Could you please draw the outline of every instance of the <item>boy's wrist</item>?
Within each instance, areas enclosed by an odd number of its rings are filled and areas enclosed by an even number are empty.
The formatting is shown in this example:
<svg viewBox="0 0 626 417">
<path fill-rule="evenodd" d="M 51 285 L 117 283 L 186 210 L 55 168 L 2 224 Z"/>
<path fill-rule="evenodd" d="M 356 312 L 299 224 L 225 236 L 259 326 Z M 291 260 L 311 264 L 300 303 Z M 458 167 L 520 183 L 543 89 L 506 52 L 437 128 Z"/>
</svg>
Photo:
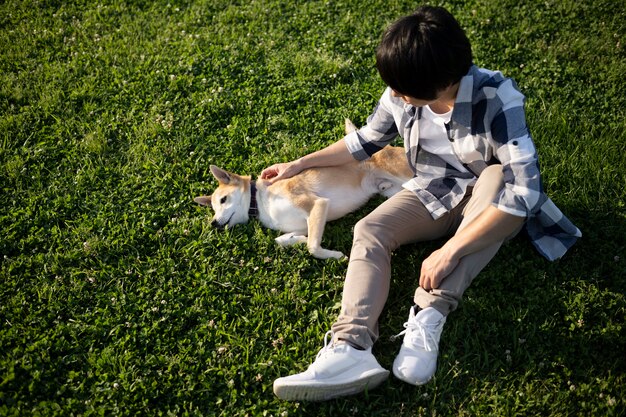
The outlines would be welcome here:
<svg viewBox="0 0 626 417">
<path fill-rule="evenodd" d="M 293 162 L 296 168 L 298 168 L 299 171 L 301 171 L 308 168 L 307 164 L 305 160 L 306 156 L 304 156 L 298 159 Z"/>
<path fill-rule="evenodd" d="M 462 239 L 457 235 L 455 235 L 446 242 L 442 248 L 447 252 L 450 259 L 459 259 L 468 254 L 463 251 L 464 246 L 461 242 Z"/>
</svg>

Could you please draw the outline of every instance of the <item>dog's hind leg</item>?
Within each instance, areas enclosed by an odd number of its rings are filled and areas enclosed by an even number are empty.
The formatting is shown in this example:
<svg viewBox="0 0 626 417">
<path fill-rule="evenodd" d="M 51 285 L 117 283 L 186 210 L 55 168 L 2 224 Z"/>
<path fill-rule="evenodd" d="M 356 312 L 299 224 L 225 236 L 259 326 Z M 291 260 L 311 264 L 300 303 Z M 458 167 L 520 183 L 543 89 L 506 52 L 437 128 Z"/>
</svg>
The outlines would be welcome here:
<svg viewBox="0 0 626 417">
<path fill-rule="evenodd" d="M 308 235 L 307 246 L 310 253 L 315 257 L 321 259 L 333 258 L 340 259 L 345 258 L 345 256 L 342 252 L 325 249 L 321 247 L 321 242 L 327 218 L 328 206 L 329 203 L 327 199 L 323 198 L 317 198 L 314 202 L 307 220 L 308 224 Z"/>
</svg>

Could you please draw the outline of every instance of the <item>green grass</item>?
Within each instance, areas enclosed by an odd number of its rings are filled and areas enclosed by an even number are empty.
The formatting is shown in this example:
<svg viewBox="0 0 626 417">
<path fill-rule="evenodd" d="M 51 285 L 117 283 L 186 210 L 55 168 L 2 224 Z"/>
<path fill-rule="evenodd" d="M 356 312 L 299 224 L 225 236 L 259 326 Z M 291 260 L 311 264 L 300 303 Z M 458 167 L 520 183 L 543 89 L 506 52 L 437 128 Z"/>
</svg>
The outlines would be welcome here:
<svg viewBox="0 0 626 417">
<path fill-rule="evenodd" d="M 257 174 L 273 162 L 291 160 L 341 138 L 343 117 L 362 125 L 384 88 L 374 68 L 374 49 L 386 24 L 415 8 L 415 2 L 371 0 L 289 1 L 26 1 L 8 0 L 0 6 L 0 415 L 214 415 L 218 416 L 295 415 L 465 416 L 484 415 L 600 416 L 623 415 L 626 405 L 626 81 L 626 8 L 615 0 L 580 1 L 570 0 L 442 1 L 462 22 L 474 46 L 476 64 L 513 76 L 527 97 L 527 118 L 540 154 L 545 187 L 552 198 L 583 231 L 584 237 L 560 262 L 545 262 L 522 237 L 510 242 L 478 278 L 444 328 L 437 377 L 425 387 L 413 387 L 392 378 L 371 393 L 321 404 L 280 402 L 272 395 L 272 380 L 307 367 L 338 312 L 346 263 L 313 259 L 302 247 L 280 250 L 272 240 L 278 235 L 255 222 L 220 233 L 208 225 L 209 212 L 194 205 L 192 198 L 215 187 L 207 166 L 212 163 L 237 172 Z M 381 338 L 374 351 L 381 364 L 389 369 L 400 346 L 388 338 L 399 331 L 406 317 L 421 260 L 442 242 L 400 248 L 394 255 L 392 291 L 380 322 Z M 328 226 L 323 245 L 349 253 L 352 225 L 375 204 Z"/>
</svg>

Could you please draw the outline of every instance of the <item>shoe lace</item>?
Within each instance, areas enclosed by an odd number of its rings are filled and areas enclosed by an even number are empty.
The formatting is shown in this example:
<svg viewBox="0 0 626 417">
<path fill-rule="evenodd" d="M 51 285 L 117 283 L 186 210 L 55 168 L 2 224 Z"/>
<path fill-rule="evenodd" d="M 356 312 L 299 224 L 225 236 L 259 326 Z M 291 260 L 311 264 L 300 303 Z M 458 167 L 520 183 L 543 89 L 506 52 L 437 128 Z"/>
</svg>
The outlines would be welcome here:
<svg viewBox="0 0 626 417">
<path fill-rule="evenodd" d="M 416 320 L 405 322 L 402 326 L 406 329 L 395 335 L 390 337 L 390 341 L 395 341 L 401 336 L 408 334 L 412 342 L 418 342 L 427 351 L 438 350 L 438 345 L 436 336 L 438 331 L 439 323 L 431 324 L 425 324 Z"/>
<path fill-rule="evenodd" d="M 332 349 L 335 346 L 334 341 L 334 333 L 331 329 L 325 333 L 324 338 L 324 344 L 323 348 L 319 351 L 316 357 L 317 358 L 318 358 L 328 351 Z"/>
</svg>

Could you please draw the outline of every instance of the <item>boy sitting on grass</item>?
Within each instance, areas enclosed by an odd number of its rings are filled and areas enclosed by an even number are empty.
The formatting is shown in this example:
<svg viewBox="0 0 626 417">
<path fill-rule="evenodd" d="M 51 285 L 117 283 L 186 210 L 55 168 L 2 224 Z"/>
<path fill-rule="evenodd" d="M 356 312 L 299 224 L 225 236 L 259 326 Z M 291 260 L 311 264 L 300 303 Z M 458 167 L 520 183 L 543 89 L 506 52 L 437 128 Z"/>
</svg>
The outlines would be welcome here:
<svg viewBox="0 0 626 417">
<path fill-rule="evenodd" d="M 543 192 L 535 147 L 529 133 L 524 114 L 524 98 L 513 81 L 499 73 L 473 66 L 470 42 L 457 22 L 444 8 L 423 6 L 413 14 L 399 19 L 386 30 L 376 52 L 376 66 L 387 87 L 364 127 L 323 149 L 291 162 L 273 165 L 262 172 L 261 177 L 275 181 L 292 176 L 307 168 L 345 164 L 354 158 L 362 160 L 370 157 L 400 135 L 404 141 L 408 161 L 415 174 L 402 191 L 386 201 L 356 224 L 339 317 L 325 337 L 325 345 L 305 372 L 277 379 L 274 383 L 274 393 L 283 400 L 325 400 L 374 388 L 388 377 L 389 372 L 380 366 L 372 353 L 372 347 L 378 338 L 378 320 L 389 293 L 391 252 L 401 245 L 447 237 L 446 243 L 423 261 L 419 281 L 402 335 L 403 343 L 393 365 L 394 376 L 413 385 L 425 384 L 435 374 L 440 336 L 448 315 L 456 309 L 463 293 L 477 275 L 496 254 L 503 243 L 525 228 L 536 248 L 550 260 L 560 258 L 581 234 Z"/>
</svg>

